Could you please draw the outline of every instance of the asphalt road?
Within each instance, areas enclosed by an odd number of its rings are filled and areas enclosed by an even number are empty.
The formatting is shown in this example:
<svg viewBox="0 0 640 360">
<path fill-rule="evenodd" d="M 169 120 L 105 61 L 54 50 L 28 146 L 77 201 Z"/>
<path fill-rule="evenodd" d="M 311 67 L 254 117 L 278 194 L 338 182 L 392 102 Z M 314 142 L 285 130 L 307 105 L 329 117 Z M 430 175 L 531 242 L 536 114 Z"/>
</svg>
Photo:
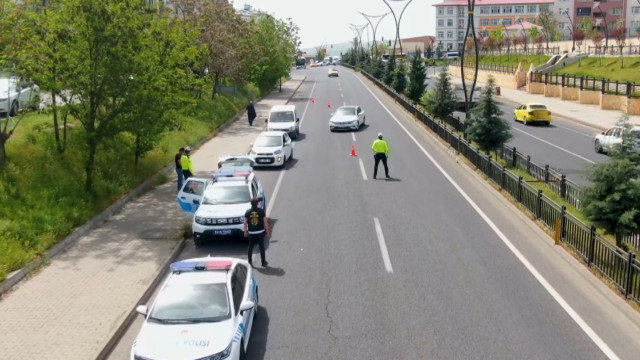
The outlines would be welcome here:
<svg viewBox="0 0 640 360">
<path fill-rule="evenodd" d="M 594 138 L 601 130 L 577 123 L 554 113 L 555 109 L 551 108 L 553 122 L 549 127 L 536 124 L 526 126 L 519 122 L 514 122 L 514 109 L 522 104 L 498 97 L 503 116 L 511 125 L 513 138 L 508 142 L 508 146 L 515 147 L 522 154 L 531 156 L 531 161 L 541 166 L 548 165 L 554 170 L 561 174 L 565 174 L 568 179 L 580 185 L 587 185 L 586 172 L 592 165 L 608 161 L 609 157 L 603 154 L 597 154 L 594 150 Z M 429 78 L 428 89 L 434 88 L 439 69 L 429 68 L 428 73 Z M 454 113 L 458 116 L 464 117 L 464 113 Z M 460 82 L 454 78 L 454 82 Z"/>
<path fill-rule="evenodd" d="M 278 196 L 271 195 L 274 230 L 267 253 L 270 268 L 257 267 L 260 289 L 260 310 L 249 345 L 247 359 L 636 359 L 640 351 L 640 316 L 560 247 L 554 247 L 549 237 L 473 172 L 458 163 L 451 153 L 378 90 L 347 69 L 340 68 L 340 78 L 326 78 L 326 68 L 304 70 L 308 78 L 293 99 L 300 112 L 309 107 L 302 117 L 301 136 L 295 147 L 295 161 L 284 171 L 258 171 L 269 196 L 280 179 Z M 355 133 L 329 133 L 328 122 L 331 111 L 343 103 L 360 105 L 365 111 L 368 126 Z M 390 166 L 392 180 L 372 180 L 373 162 L 370 147 L 378 132 L 384 133 L 391 147 Z M 245 257 L 245 244 L 226 241 L 194 249 L 190 242 L 181 258 L 211 254 Z M 140 326 L 140 318 L 122 341 L 112 358 L 124 359 Z M 349 156 L 354 143 L 360 156 Z"/>
</svg>

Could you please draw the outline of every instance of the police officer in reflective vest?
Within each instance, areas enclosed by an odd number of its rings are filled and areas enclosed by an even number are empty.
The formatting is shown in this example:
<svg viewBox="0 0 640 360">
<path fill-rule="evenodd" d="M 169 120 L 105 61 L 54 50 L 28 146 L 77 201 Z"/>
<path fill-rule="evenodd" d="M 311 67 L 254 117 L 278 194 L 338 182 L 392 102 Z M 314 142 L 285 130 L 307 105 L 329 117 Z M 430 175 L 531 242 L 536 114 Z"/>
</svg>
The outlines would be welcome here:
<svg viewBox="0 0 640 360">
<path fill-rule="evenodd" d="M 390 177 L 387 163 L 387 159 L 389 155 L 389 147 L 387 141 L 383 139 L 383 134 L 379 132 L 378 138 L 373 142 L 372 149 L 374 153 L 374 158 L 375 162 L 374 169 L 373 179 L 376 179 L 379 162 L 382 161 L 383 165 L 384 165 L 386 178 L 389 179 Z"/>
</svg>

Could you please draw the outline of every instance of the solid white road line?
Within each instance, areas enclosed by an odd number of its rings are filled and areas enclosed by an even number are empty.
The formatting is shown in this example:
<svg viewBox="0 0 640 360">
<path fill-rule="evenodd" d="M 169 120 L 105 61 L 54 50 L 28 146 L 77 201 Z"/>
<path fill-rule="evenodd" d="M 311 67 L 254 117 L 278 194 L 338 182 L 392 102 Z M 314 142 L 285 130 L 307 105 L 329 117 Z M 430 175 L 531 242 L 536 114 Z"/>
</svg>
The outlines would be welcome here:
<svg viewBox="0 0 640 360">
<path fill-rule="evenodd" d="M 273 194 L 268 204 L 266 212 L 266 216 L 269 217 L 277 196 L 280 187 L 285 173 L 286 165 L 280 172 L 279 176 L 274 189 Z M 299 127 L 301 130 L 305 117 L 306 113 L 310 103 L 310 101 L 308 101 L 303 112 Z M 312 88 L 310 93 L 309 98 L 311 98 L 315 88 L 316 84 L 314 80 L 314 84 Z M 292 149 L 295 149 L 296 142 L 292 142 Z"/>
<path fill-rule="evenodd" d="M 515 130 L 533 138 L 544 143 L 556 148 L 567 153 L 583 160 L 592 164 L 596 164 L 595 162 L 589 159 L 570 151 L 566 149 L 556 145 L 550 142 L 533 135 L 528 133 L 525 131 L 516 128 L 512 128 Z"/>
<path fill-rule="evenodd" d="M 534 277 L 557 302 L 587 335 L 601 350 L 609 359 L 614 360 L 620 359 L 613 351 L 595 332 L 538 271 L 501 231 L 495 224 L 442 167 L 408 130 L 391 112 L 364 82 L 357 75 L 352 74 L 369 92 L 404 131 L 409 137 L 442 174 L 490 227 L 516 257 Z"/>
<path fill-rule="evenodd" d="M 382 256 L 386 271 L 393 274 L 393 271 L 388 252 L 383 233 L 380 224 L 379 220 L 376 216 L 374 219 L 374 223 L 379 244 L 381 250 Z"/>
<path fill-rule="evenodd" d="M 356 141 L 355 133 L 351 132 L 351 135 L 354 142 Z"/>
<path fill-rule="evenodd" d="M 598 131 L 597 133 L 590 134 L 592 133 L 586 133 L 563 126 L 559 125 L 556 122 L 553 126 L 575 133 L 582 136 L 587 137 L 592 139 L 596 137 L 594 136 L 598 134 L 602 131 Z M 594 129 L 584 125 L 578 124 L 579 125 L 586 127 L 590 129 Z M 573 123 L 576 124 L 578 123 Z"/>
<path fill-rule="evenodd" d="M 363 161 L 360 157 L 359 160 L 359 165 L 364 182 L 368 180 L 364 166 Z"/>
</svg>

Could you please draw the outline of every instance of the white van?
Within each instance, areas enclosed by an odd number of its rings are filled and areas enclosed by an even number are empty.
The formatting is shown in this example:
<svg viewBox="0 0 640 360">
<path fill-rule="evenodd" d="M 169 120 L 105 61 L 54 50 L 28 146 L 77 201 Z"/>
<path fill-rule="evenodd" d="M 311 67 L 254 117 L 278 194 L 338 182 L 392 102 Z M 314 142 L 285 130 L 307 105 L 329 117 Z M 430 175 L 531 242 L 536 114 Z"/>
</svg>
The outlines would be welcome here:
<svg viewBox="0 0 640 360">
<path fill-rule="evenodd" d="M 448 52 L 441 58 L 448 59 L 458 59 L 460 56 L 459 52 Z"/>
<path fill-rule="evenodd" d="M 267 131 L 280 131 L 287 132 L 292 139 L 297 139 L 299 132 L 299 128 L 300 120 L 297 115 L 296 110 L 294 105 L 274 105 L 270 111 L 268 119 Z"/>
</svg>

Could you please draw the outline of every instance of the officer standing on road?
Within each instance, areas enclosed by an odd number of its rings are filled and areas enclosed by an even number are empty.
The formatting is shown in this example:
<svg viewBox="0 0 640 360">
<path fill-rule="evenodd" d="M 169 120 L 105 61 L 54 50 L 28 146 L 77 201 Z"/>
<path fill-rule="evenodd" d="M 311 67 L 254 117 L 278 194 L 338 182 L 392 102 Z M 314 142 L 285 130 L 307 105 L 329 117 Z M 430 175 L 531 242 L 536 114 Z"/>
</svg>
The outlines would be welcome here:
<svg viewBox="0 0 640 360">
<path fill-rule="evenodd" d="M 257 205 L 263 200 L 260 198 L 253 198 L 251 201 L 251 208 L 245 212 L 244 230 L 244 234 L 248 239 L 249 246 L 248 249 L 248 262 L 252 265 L 253 251 L 254 245 L 258 244 L 260 252 L 262 265 L 265 268 L 268 264 L 265 255 L 265 244 L 264 246 L 265 235 L 269 238 L 271 231 L 269 224 L 269 219 L 266 215 L 265 211 Z"/>
<path fill-rule="evenodd" d="M 175 166 L 178 179 L 177 187 L 179 192 L 181 190 L 184 180 L 184 175 L 182 170 L 181 159 L 184 153 L 184 148 L 180 148 L 178 152 L 174 157 Z"/>
<path fill-rule="evenodd" d="M 257 116 L 253 101 L 250 101 L 246 108 L 248 117 L 249 125 L 252 126 L 254 120 Z"/>
<path fill-rule="evenodd" d="M 192 147 L 185 147 L 184 149 L 185 153 L 183 154 L 181 158 L 181 162 L 182 170 L 184 177 L 185 180 L 193 176 L 194 172 L 194 170 L 192 162 L 190 158 L 191 148 Z"/>
<path fill-rule="evenodd" d="M 383 134 L 379 132 L 378 138 L 373 142 L 372 149 L 374 153 L 374 158 L 375 162 L 374 169 L 373 179 L 376 179 L 379 162 L 382 161 L 383 165 L 384 165 L 386 178 L 389 179 L 390 177 L 387 163 L 387 159 L 389 155 L 389 147 L 387 141 L 383 139 Z"/>
</svg>

